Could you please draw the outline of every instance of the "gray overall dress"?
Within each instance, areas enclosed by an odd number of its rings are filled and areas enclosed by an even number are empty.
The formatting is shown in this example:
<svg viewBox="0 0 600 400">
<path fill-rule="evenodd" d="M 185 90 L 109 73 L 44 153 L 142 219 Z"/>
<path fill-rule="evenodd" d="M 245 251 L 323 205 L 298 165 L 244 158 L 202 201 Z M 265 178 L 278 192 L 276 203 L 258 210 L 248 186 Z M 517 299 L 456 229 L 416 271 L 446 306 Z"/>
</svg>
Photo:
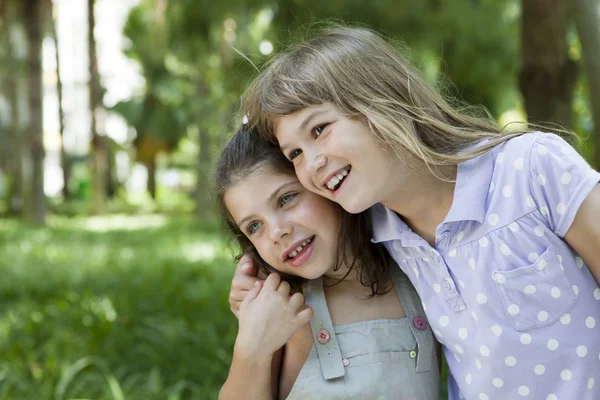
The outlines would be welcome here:
<svg viewBox="0 0 600 400">
<path fill-rule="evenodd" d="M 311 351 L 287 399 L 355 399 L 368 400 L 383 399 L 420 400 L 439 400 L 439 373 L 433 339 L 419 297 L 408 279 L 400 269 L 394 266 L 392 270 L 392 278 L 406 316 L 398 320 L 376 320 L 333 326 L 327 306 L 321 278 L 309 281 L 304 286 L 305 302 L 313 308 L 314 314 L 311 323 L 314 341 Z"/>
</svg>

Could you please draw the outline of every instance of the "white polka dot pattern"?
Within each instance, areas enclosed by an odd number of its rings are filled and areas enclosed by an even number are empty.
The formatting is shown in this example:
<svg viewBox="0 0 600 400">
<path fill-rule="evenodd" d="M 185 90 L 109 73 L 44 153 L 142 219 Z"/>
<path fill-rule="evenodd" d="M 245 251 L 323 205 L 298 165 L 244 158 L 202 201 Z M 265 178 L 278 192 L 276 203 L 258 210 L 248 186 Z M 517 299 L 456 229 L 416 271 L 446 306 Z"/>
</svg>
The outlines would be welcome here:
<svg viewBox="0 0 600 400">
<path fill-rule="evenodd" d="M 402 243 L 398 252 L 392 243 L 400 237 L 414 237 L 407 226 L 390 210 L 373 214 L 374 241 L 385 243 L 394 259 L 408 261 L 400 264 L 419 292 L 436 337 L 444 344 L 451 373 L 449 380 L 449 399 L 487 400 L 494 399 L 600 399 L 600 386 L 597 382 L 600 360 L 600 287 L 591 276 L 585 262 L 562 239 L 572 222 L 582 200 L 600 178 L 565 141 L 551 134 L 528 134 L 508 141 L 488 153 L 459 165 L 454 202 L 446 220 L 437 230 L 449 234 L 450 240 L 441 241 L 436 254 L 427 244 Z"/>
</svg>

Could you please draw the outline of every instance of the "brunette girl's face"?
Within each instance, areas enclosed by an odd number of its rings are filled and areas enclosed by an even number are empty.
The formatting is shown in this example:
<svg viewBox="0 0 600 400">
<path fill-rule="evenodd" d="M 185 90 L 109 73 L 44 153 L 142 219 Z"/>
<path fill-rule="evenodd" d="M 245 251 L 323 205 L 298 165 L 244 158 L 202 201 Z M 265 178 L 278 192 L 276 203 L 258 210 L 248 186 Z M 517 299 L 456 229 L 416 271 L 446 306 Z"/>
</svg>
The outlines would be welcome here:
<svg viewBox="0 0 600 400">
<path fill-rule="evenodd" d="M 317 107 L 309 107 L 292 114 L 278 118 L 275 122 L 275 135 L 285 156 L 293 162 L 298 177 L 304 186 L 311 191 L 338 203 L 349 213 L 360 213 L 375 204 L 394 197 L 391 191 L 395 186 L 389 184 L 398 181 L 399 176 L 406 172 L 405 166 L 401 165 L 392 150 L 384 148 L 365 124 L 360 121 L 346 117 L 332 104 L 326 103 Z"/>
<path fill-rule="evenodd" d="M 305 189 L 296 176 L 275 172 L 268 165 L 257 169 L 226 192 L 224 199 L 227 209 L 240 229 L 250 240 L 264 261 L 280 272 L 294 275 L 307 279 L 314 279 L 323 275 L 334 267 L 337 252 L 341 210 L 328 200 Z"/>
</svg>

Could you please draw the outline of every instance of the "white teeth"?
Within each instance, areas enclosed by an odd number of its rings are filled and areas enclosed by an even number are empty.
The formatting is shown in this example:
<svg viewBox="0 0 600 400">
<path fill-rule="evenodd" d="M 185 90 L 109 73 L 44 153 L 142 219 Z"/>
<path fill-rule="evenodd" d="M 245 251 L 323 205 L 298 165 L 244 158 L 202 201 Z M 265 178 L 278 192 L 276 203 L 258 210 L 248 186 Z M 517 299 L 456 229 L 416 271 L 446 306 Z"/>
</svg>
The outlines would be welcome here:
<svg viewBox="0 0 600 400">
<path fill-rule="evenodd" d="M 326 184 L 327 187 L 331 190 L 333 190 L 337 184 L 338 185 L 348 174 L 348 170 L 347 169 L 337 175 L 332 177 Z"/>
<path fill-rule="evenodd" d="M 336 177 L 338 176 L 335 176 L 331 178 L 327 184 L 327 186 L 330 190 L 334 188 L 340 181 L 341 180 Z"/>
<path fill-rule="evenodd" d="M 289 253 L 288 254 L 288 258 L 294 258 L 307 244 L 311 243 L 312 239 L 313 238 L 309 239 L 308 239 L 305 241 L 293 251 Z"/>
</svg>

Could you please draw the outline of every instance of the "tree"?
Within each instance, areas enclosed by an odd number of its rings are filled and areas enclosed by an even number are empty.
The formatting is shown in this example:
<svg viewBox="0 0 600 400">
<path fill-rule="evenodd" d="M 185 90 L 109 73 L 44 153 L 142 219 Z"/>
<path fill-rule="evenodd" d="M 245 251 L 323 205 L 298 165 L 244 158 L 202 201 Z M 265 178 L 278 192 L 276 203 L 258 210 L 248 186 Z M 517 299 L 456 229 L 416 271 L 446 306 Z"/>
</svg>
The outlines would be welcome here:
<svg viewBox="0 0 600 400">
<path fill-rule="evenodd" d="M 55 47 L 55 56 L 57 76 L 57 86 L 59 126 L 59 133 L 61 138 L 60 159 L 60 164 L 62 171 L 64 184 L 62 190 L 64 200 L 69 200 L 71 196 L 68 184 L 70 177 L 70 163 L 64 147 L 64 120 L 63 97 L 63 87 L 62 83 L 60 61 L 59 40 L 56 29 L 56 8 L 49 7 L 50 14 L 49 17 L 49 21 L 51 28 L 51 32 Z"/>
<path fill-rule="evenodd" d="M 23 0 L 25 25 L 28 41 L 28 99 L 30 114 L 27 139 L 32 160 L 33 167 L 32 182 L 32 204 L 31 217 L 34 222 L 41 225 L 45 224 L 45 215 L 46 209 L 44 189 L 44 171 L 43 162 L 45 153 L 44 149 L 43 138 L 42 73 L 42 30 L 41 16 L 42 0 Z"/>
<path fill-rule="evenodd" d="M 547 0 L 522 0 L 522 68 L 520 74 L 520 86 L 524 99 L 529 121 L 535 123 L 553 123 L 568 128 L 572 127 L 572 100 L 578 69 L 576 63 L 568 57 L 567 31 L 568 11 L 568 0 L 554 0 L 550 6 Z"/>
<path fill-rule="evenodd" d="M 6 157 L 6 168 L 9 177 L 8 194 L 8 210 L 11 215 L 21 215 L 23 211 L 23 189 L 22 162 L 22 142 L 18 104 L 18 89 L 17 84 L 19 76 L 18 69 L 18 63 L 15 57 L 12 38 L 14 23 L 18 16 L 18 11 L 9 7 L 7 0 L 0 3 L 2 19 L 2 33 L 4 41 L 5 56 L 4 63 L 6 67 L 7 74 L 4 80 L 4 89 L 6 93 L 10 110 L 10 118 L 9 133 L 7 139 L 8 146 L 6 148 L 4 153 Z"/>
<path fill-rule="evenodd" d="M 90 90 L 91 132 L 92 136 L 91 147 L 92 171 L 93 175 L 93 209 L 95 214 L 102 214 L 106 212 L 106 202 L 107 196 L 106 192 L 107 166 L 107 153 L 105 136 L 100 134 L 103 129 L 103 113 L 102 98 L 103 96 L 98 69 L 96 49 L 96 42 L 94 37 L 95 21 L 94 10 L 95 0 L 88 0 L 88 52 L 89 58 Z"/>
<path fill-rule="evenodd" d="M 594 125 L 595 149 L 595 166 L 600 169 L 600 51 L 600 0 L 573 0 L 571 6 L 571 10 L 581 44 L 583 56 L 584 68 L 589 88 L 591 106 Z"/>
<path fill-rule="evenodd" d="M 169 152 L 174 149 L 178 141 L 186 132 L 187 120 L 186 105 L 188 85 L 182 82 L 168 69 L 165 61 L 169 53 L 165 27 L 165 4 L 161 2 L 146 1 L 131 10 L 123 34 L 131 40 L 131 46 L 126 52 L 127 56 L 139 62 L 142 68 L 145 81 L 145 93 L 128 100 L 120 102 L 111 109 L 122 115 L 137 132 L 133 144 L 136 150 L 136 160 L 144 165 L 148 172 L 147 189 L 152 198 L 156 198 L 156 160 L 158 153 Z"/>
</svg>

